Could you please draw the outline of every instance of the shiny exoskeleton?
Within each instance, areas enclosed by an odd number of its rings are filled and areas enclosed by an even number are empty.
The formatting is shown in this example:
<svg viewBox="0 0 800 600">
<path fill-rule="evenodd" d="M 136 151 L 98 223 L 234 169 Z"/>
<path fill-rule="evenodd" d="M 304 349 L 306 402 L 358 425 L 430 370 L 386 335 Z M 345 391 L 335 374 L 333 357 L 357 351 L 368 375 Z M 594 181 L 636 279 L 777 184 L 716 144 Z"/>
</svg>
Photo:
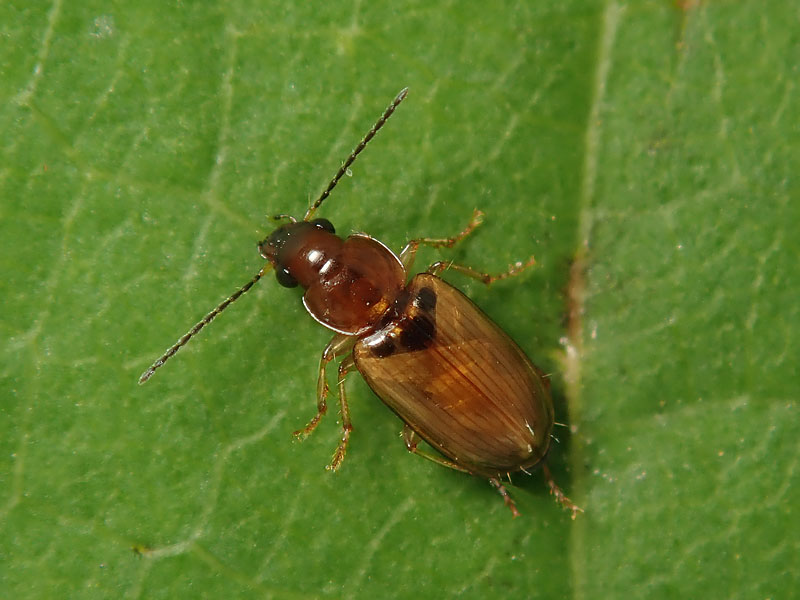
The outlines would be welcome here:
<svg viewBox="0 0 800 600">
<path fill-rule="evenodd" d="M 452 247 L 481 223 L 482 214 L 476 210 L 471 223 L 456 237 L 440 239 L 423 238 L 411 240 L 397 256 L 378 240 L 362 233 L 339 238 L 329 220 L 311 218 L 353 161 L 408 93 L 404 89 L 370 130 L 302 220 L 284 216 L 287 221 L 259 244 L 260 253 L 268 262 L 254 278 L 200 321 L 144 373 L 139 382 L 144 382 L 187 341 L 255 283 L 271 267 L 281 286 L 304 288 L 303 303 L 313 318 L 336 333 L 321 355 L 317 389 L 318 414 L 296 435 L 304 437 L 313 431 L 327 410 L 327 365 L 336 358 L 344 357 L 339 364 L 338 400 L 341 411 L 343 434 L 329 467 L 336 471 L 344 458 L 352 428 L 343 381 L 354 366 L 381 400 L 403 420 L 406 448 L 440 464 L 488 479 L 499 490 L 515 517 L 520 514 L 501 481 L 511 473 L 541 465 L 554 496 L 575 514 L 579 509 L 558 489 L 544 461 L 550 446 L 554 415 L 548 381 L 516 343 L 463 294 L 437 276 L 447 268 L 488 283 L 514 275 L 533 263 L 533 259 L 494 277 L 463 266 L 439 262 L 409 280 L 409 273 L 419 246 Z M 417 448 L 420 437 L 442 455 Z"/>
</svg>

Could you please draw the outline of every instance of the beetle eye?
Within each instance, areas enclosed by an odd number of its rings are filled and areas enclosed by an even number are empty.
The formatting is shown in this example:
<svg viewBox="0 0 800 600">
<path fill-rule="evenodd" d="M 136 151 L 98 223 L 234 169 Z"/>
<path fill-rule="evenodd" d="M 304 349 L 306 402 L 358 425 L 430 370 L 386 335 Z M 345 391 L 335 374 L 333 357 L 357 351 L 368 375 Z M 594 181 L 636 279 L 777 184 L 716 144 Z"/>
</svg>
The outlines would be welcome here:
<svg viewBox="0 0 800 600">
<path fill-rule="evenodd" d="M 335 228 L 329 220 L 322 218 L 311 220 L 311 224 L 318 228 L 320 228 L 330 233 L 335 234 Z"/>
<path fill-rule="evenodd" d="M 286 268 L 284 268 L 275 270 L 277 280 L 280 285 L 287 288 L 292 288 L 297 286 L 298 284 L 297 280 L 290 274 Z"/>
</svg>

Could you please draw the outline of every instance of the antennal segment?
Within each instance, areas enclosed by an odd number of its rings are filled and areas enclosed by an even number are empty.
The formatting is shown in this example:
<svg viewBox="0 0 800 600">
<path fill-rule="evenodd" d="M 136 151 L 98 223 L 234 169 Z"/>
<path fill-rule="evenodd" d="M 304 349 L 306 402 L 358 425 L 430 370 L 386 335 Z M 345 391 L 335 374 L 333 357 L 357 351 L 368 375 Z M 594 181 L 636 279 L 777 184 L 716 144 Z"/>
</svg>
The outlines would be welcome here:
<svg viewBox="0 0 800 600">
<path fill-rule="evenodd" d="M 178 352 L 178 350 L 188 343 L 190 339 L 198 333 L 224 310 L 231 304 L 244 294 L 267 272 L 272 268 L 271 263 L 266 263 L 254 277 L 237 291 L 221 303 L 196 324 L 173 345 L 142 374 L 139 379 L 139 384 L 143 384 L 169 359 Z"/>
<path fill-rule="evenodd" d="M 408 89 L 407 87 L 402 90 L 399 93 L 349 156 L 325 189 L 319 198 L 307 211 L 303 220 L 308 222 L 316 211 L 329 195 L 339 181 L 345 174 L 356 158 L 384 124 L 407 95 Z"/>
</svg>

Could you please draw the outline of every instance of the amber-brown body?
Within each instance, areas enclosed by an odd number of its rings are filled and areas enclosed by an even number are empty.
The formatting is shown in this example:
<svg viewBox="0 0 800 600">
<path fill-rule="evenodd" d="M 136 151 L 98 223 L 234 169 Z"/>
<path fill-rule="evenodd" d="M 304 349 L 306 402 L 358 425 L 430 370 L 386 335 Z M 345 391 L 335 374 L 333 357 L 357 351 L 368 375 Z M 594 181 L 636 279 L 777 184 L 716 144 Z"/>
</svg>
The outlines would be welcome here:
<svg viewBox="0 0 800 600">
<path fill-rule="evenodd" d="M 276 270 L 279 282 L 290 287 L 299 285 L 306 289 L 303 299 L 306 309 L 320 323 L 337 332 L 320 361 L 319 412 L 301 435 L 311 433 L 327 409 L 326 365 L 337 353 L 348 352 L 340 368 L 340 397 L 345 432 L 331 466 L 336 470 L 343 459 L 351 429 L 342 381 L 353 363 L 372 389 L 405 423 L 407 448 L 450 467 L 488 478 L 500 491 L 516 516 L 516 509 L 499 480 L 510 473 L 535 466 L 546 457 L 555 418 L 548 383 L 515 342 L 463 294 L 435 275 L 446 267 L 441 262 L 431 266 L 429 272 L 416 275 L 408 282 L 408 269 L 420 244 L 451 245 L 468 234 L 481 220 L 477 211 L 472 224 L 459 236 L 445 240 L 413 239 L 398 257 L 377 240 L 359 233 L 344 240 L 335 235 L 333 227 L 327 220 L 291 222 L 280 227 L 260 244 L 260 251 Z M 414 435 L 421 437 L 446 458 L 438 458 L 418 450 Z M 488 282 L 495 279 L 456 265 L 455 269 Z"/>
<path fill-rule="evenodd" d="M 205 316 L 147 369 L 138 381 L 144 383 L 201 330 L 256 283 L 272 267 L 281 286 L 305 288 L 304 305 L 313 318 L 336 333 L 322 354 L 317 385 L 317 415 L 296 435 L 303 437 L 311 433 L 327 410 L 327 366 L 339 357 L 338 399 L 341 413 L 342 437 L 329 467 L 335 471 L 343 461 L 352 429 L 344 382 L 349 371 L 355 366 L 373 390 L 405 423 L 403 435 L 408 450 L 448 467 L 485 477 L 496 487 L 515 516 L 519 513 L 500 479 L 511 473 L 541 464 L 553 495 L 574 514 L 579 510 L 555 484 L 544 462 L 555 420 L 548 382 L 512 339 L 465 296 L 436 275 L 448 268 L 487 283 L 508 277 L 533 264 L 533 259 L 498 276 L 490 276 L 461 265 L 436 263 L 425 272 L 407 280 L 419 246 L 450 247 L 471 233 L 481 222 L 482 213 L 476 211 L 470 224 L 457 236 L 443 239 L 421 238 L 410 241 L 398 256 L 377 240 L 361 233 L 341 239 L 328 220 L 311 218 L 359 154 L 408 93 L 402 90 L 336 173 L 318 200 L 309 209 L 301 222 L 291 217 L 258 245 L 262 256 L 269 261 L 252 279 Z M 441 456 L 418 449 L 418 436 L 428 442 Z"/>
</svg>

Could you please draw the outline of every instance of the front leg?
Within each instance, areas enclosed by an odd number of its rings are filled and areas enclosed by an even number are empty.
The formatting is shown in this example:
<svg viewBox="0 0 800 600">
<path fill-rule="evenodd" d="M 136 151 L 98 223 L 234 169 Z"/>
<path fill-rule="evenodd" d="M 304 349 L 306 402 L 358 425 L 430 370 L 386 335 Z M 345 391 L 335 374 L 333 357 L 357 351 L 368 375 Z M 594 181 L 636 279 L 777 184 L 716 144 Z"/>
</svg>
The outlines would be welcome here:
<svg viewBox="0 0 800 600">
<path fill-rule="evenodd" d="M 448 238 L 419 238 L 410 240 L 402 250 L 399 257 L 406 271 L 410 271 L 413 265 L 417 251 L 421 245 L 424 245 L 436 248 L 446 247 L 451 248 L 459 242 L 471 234 L 476 228 L 482 224 L 484 215 L 480 210 L 476 209 L 469 224 L 458 235 Z"/>
</svg>

